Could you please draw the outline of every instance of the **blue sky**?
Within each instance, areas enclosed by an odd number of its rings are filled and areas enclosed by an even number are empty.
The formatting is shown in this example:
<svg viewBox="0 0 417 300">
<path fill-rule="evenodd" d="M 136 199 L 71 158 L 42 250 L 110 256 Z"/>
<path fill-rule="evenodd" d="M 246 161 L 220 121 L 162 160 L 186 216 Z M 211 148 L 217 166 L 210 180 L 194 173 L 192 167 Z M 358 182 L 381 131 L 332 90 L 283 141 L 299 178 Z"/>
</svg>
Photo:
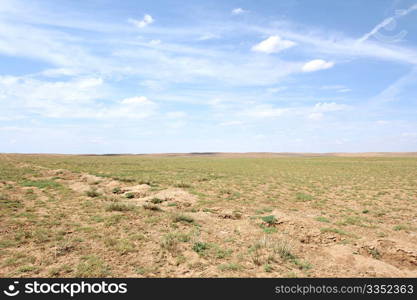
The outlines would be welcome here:
<svg viewBox="0 0 417 300">
<path fill-rule="evenodd" d="M 328 0 L 244 1 L 194 1 L 32 0 L 0 0 L 0 152 L 93 153 L 145 153 L 209 151 L 246 152 L 253 151 L 300 152 L 417 151 L 417 0 L 332 1 Z"/>
</svg>

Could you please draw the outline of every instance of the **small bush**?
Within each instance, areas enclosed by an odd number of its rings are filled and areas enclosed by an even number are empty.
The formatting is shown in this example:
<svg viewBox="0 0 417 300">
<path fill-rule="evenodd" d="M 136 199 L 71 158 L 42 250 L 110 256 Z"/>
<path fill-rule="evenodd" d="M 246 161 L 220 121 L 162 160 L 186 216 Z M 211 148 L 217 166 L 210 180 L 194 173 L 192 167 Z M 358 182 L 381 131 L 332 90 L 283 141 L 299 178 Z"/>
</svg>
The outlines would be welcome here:
<svg viewBox="0 0 417 300">
<path fill-rule="evenodd" d="M 129 192 L 125 194 L 125 196 L 127 199 L 131 199 L 135 197 L 134 193 Z"/>
<path fill-rule="evenodd" d="M 154 204 L 159 204 L 165 201 L 165 200 L 158 198 L 154 197 L 156 198 L 151 199 L 150 202 Z"/>
<path fill-rule="evenodd" d="M 133 205 L 129 205 L 121 203 L 112 203 L 106 207 L 106 211 L 130 211 L 134 210 L 135 207 Z"/>
<path fill-rule="evenodd" d="M 119 187 L 115 187 L 114 189 L 113 187 L 112 193 L 115 194 L 120 194 L 121 192 L 121 188 Z"/>
<path fill-rule="evenodd" d="M 145 209 L 155 211 L 162 211 L 162 209 L 156 205 L 150 204 L 144 204 L 143 207 Z"/>
<path fill-rule="evenodd" d="M 175 217 L 174 215 L 173 222 L 177 223 L 176 222 L 193 223 L 196 221 L 191 217 L 184 215 L 176 215 Z"/>
<path fill-rule="evenodd" d="M 195 252 L 201 255 L 205 253 L 204 252 L 208 249 L 209 249 L 210 245 L 207 243 L 201 242 L 198 242 L 194 243 L 194 244 L 192 248 Z"/>
<path fill-rule="evenodd" d="M 94 198 L 100 196 L 100 193 L 95 189 L 90 189 L 90 190 L 86 192 L 86 195 L 89 197 Z"/>
<path fill-rule="evenodd" d="M 272 225 L 276 224 L 278 220 L 277 220 L 275 216 L 271 215 L 267 216 L 261 217 L 262 221 L 268 224 L 268 225 Z"/>
<path fill-rule="evenodd" d="M 178 240 L 176 235 L 174 234 L 166 234 L 163 238 L 161 242 L 161 247 L 171 252 L 175 252 L 177 250 L 178 246 Z"/>
</svg>

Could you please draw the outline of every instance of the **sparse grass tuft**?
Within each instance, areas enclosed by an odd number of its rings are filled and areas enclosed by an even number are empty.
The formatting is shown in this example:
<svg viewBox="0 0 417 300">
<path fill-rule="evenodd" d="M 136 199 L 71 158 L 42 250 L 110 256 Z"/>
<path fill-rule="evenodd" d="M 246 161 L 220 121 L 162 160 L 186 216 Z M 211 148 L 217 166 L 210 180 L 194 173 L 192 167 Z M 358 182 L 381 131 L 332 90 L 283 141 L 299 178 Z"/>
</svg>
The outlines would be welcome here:
<svg viewBox="0 0 417 300">
<path fill-rule="evenodd" d="M 408 230 L 408 226 L 401 224 L 394 226 L 393 229 L 395 231 Z"/>
<path fill-rule="evenodd" d="M 227 264 L 222 264 L 217 267 L 222 271 L 239 271 L 243 269 L 244 267 L 242 265 L 234 263 L 225 263 Z"/>
<path fill-rule="evenodd" d="M 271 226 L 276 224 L 278 220 L 277 220 L 275 216 L 271 215 L 267 216 L 261 217 L 262 221 Z"/>
<path fill-rule="evenodd" d="M 143 207 L 144 209 L 154 211 L 162 211 L 162 210 L 159 206 L 151 204 L 144 204 Z"/>
<path fill-rule="evenodd" d="M 120 194 L 121 192 L 121 188 L 120 187 L 116 187 L 112 189 L 112 193 L 115 194 Z"/>
<path fill-rule="evenodd" d="M 75 277 L 87 278 L 102 277 L 107 277 L 111 275 L 110 273 L 110 269 L 101 258 L 94 255 L 90 255 L 86 256 L 83 256 L 77 266 Z"/>
<path fill-rule="evenodd" d="M 165 200 L 158 198 L 154 197 L 156 198 L 153 198 L 149 201 L 154 204 L 159 204 L 165 201 Z"/>
<path fill-rule="evenodd" d="M 208 250 L 210 247 L 211 246 L 207 243 L 201 242 L 197 242 L 193 245 L 192 249 L 197 253 L 201 255 L 203 255 L 207 249 Z"/>
<path fill-rule="evenodd" d="M 91 189 L 87 191 L 86 190 L 86 195 L 89 197 L 93 198 L 98 197 L 101 195 L 97 190 L 98 189 L 93 188 Z"/>
<path fill-rule="evenodd" d="M 175 223 L 180 222 L 187 223 L 191 223 L 191 224 L 195 223 L 195 221 L 192 217 L 182 214 L 177 214 L 179 215 L 174 215 L 173 218 L 173 222 Z"/>
<path fill-rule="evenodd" d="M 296 196 L 296 200 L 302 202 L 311 201 L 313 198 L 314 197 L 310 195 L 305 193 L 297 193 Z"/>
<path fill-rule="evenodd" d="M 109 204 L 106 208 L 106 211 L 118 211 L 122 212 L 127 211 L 131 211 L 135 209 L 135 207 L 134 205 L 130 205 L 116 202 L 117 203 L 113 203 Z"/>
<path fill-rule="evenodd" d="M 315 220 L 320 222 L 329 223 L 330 223 L 330 220 L 325 217 L 321 216 L 317 217 L 316 216 Z"/>
<path fill-rule="evenodd" d="M 25 180 L 20 183 L 20 184 L 25 187 L 36 187 L 40 189 L 50 188 L 54 189 L 58 188 L 62 188 L 62 185 L 52 180 L 39 180 L 35 181 L 31 180 Z"/>
</svg>

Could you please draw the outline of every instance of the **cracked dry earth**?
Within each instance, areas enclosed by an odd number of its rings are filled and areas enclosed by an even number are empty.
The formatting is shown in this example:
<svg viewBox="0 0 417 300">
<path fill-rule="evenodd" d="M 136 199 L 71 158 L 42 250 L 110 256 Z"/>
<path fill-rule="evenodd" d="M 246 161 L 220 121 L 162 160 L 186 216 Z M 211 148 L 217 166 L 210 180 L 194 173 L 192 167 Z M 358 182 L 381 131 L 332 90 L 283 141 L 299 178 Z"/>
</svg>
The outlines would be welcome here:
<svg viewBox="0 0 417 300">
<path fill-rule="evenodd" d="M 171 187 L 162 188 L 143 183 L 127 182 L 64 169 L 50 169 L 25 163 L 14 163 L 17 169 L 28 168 L 34 172 L 23 175 L 23 184 L 10 180 L 0 180 L 2 210 L 0 222 L 0 276 L 33 277 L 98 277 L 102 276 L 117 277 L 417 277 L 417 238 L 416 233 L 404 230 L 385 236 L 378 234 L 366 227 L 356 227 L 347 232 L 333 229 L 330 225 L 316 220 L 314 211 L 305 210 L 289 211 L 274 207 L 264 215 L 274 215 L 274 221 L 254 215 L 251 209 L 233 204 L 220 206 L 203 204 L 197 196 L 182 188 Z"/>
</svg>

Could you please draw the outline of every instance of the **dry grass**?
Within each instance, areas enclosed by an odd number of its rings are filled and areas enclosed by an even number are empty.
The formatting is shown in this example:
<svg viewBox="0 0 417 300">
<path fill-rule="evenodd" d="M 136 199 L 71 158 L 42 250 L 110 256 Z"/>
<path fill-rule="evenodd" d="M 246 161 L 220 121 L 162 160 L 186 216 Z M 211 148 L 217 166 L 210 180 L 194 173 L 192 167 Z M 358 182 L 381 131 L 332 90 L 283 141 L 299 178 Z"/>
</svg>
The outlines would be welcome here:
<svg viewBox="0 0 417 300">
<path fill-rule="evenodd" d="M 90 156 L 0 155 L 0 276 L 85 277 L 105 276 L 150 277 L 231 277 L 378 276 L 417 277 L 416 229 L 417 225 L 417 157 L 337 157 L 333 156 L 261 157 L 223 156 Z"/>
</svg>

